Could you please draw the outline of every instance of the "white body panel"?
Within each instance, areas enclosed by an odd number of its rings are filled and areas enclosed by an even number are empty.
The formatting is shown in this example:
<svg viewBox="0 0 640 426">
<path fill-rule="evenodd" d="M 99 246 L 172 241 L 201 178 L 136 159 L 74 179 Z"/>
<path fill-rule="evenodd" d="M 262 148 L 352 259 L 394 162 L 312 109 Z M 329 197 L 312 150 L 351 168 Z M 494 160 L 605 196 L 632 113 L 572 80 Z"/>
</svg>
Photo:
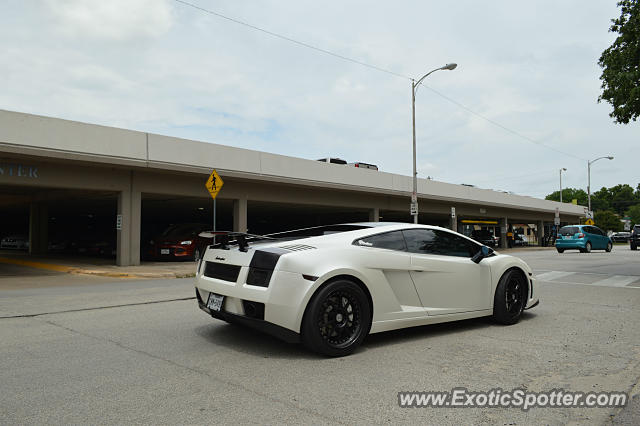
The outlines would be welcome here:
<svg viewBox="0 0 640 426">
<path fill-rule="evenodd" d="M 236 283 L 203 276 L 204 267 L 200 267 L 195 281 L 202 300 L 206 301 L 209 292 L 226 296 L 223 309 L 243 316 L 242 300 L 265 303 L 264 321 L 283 327 L 299 334 L 305 309 L 318 288 L 335 277 L 346 276 L 361 283 L 371 297 L 373 315 L 371 333 L 413 326 L 491 315 L 496 287 L 502 275 L 511 268 L 518 268 L 523 272 L 531 286 L 535 287 L 531 269 L 519 258 L 498 254 L 486 258 L 477 264 L 467 257 L 425 255 L 393 250 L 353 245 L 354 240 L 379 233 L 412 228 L 426 228 L 452 232 L 446 229 L 424 225 L 394 224 L 286 242 L 252 243 L 246 253 L 233 246 L 226 250 L 209 248 L 202 259 L 206 262 L 216 262 L 241 266 Z M 246 284 L 250 263 L 255 250 L 281 248 L 284 253 L 279 258 L 267 287 L 260 287 Z M 308 249 L 286 251 L 292 244 L 308 246 Z M 538 301 L 530 292 L 526 307 L 530 307 Z M 313 281 L 302 276 L 318 277 Z"/>
</svg>

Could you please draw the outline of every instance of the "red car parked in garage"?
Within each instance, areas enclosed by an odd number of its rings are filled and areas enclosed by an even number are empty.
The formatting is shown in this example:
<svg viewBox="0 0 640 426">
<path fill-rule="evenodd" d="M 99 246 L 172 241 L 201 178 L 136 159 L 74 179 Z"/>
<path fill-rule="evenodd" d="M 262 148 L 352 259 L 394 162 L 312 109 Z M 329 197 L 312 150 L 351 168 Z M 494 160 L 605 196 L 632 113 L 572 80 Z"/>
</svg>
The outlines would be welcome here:
<svg viewBox="0 0 640 426">
<path fill-rule="evenodd" d="M 150 241 L 150 249 L 152 257 L 156 259 L 177 260 L 191 260 L 198 259 L 204 245 L 208 244 L 212 240 L 197 236 L 200 232 L 211 229 L 211 225 L 196 223 L 184 223 L 173 225 L 169 227 L 161 234 Z"/>
</svg>

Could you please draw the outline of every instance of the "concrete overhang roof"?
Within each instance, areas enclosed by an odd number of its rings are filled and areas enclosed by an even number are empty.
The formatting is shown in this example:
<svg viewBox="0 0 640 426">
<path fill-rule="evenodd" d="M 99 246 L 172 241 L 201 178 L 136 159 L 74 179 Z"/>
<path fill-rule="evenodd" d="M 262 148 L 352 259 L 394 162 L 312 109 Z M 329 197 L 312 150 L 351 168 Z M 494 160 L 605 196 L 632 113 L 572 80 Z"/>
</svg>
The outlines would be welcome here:
<svg viewBox="0 0 640 426">
<path fill-rule="evenodd" d="M 346 166 L 198 141 L 16 112 L 0 110 L 0 152 L 131 167 L 208 174 L 214 167 L 223 176 L 280 183 L 410 197 L 412 190 L 412 178 L 407 176 Z M 458 203 L 551 213 L 558 209 L 560 214 L 577 217 L 584 216 L 585 210 L 583 206 L 550 201 L 492 190 L 423 179 L 418 180 L 418 196 L 422 199 Z"/>
</svg>

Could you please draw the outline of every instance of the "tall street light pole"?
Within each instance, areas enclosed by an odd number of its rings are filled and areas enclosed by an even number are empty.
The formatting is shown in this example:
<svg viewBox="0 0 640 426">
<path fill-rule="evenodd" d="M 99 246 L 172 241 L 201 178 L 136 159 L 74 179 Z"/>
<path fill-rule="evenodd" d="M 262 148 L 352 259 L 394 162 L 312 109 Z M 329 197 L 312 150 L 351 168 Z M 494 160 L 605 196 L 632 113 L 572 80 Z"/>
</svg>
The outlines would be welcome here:
<svg viewBox="0 0 640 426">
<path fill-rule="evenodd" d="M 562 168 L 559 170 L 560 180 L 560 203 L 564 202 L 563 201 L 562 196 L 562 172 L 567 170 L 566 168 Z"/>
<path fill-rule="evenodd" d="M 411 206 L 410 213 L 414 218 L 414 223 L 418 224 L 418 213 L 417 190 L 417 178 L 416 155 L 416 138 L 415 115 L 415 98 L 418 87 L 427 76 L 438 70 L 452 70 L 457 67 L 457 63 L 449 63 L 442 67 L 434 69 L 423 76 L 418 80 L 411 79 L 412 85 L 412 117 L 413 139 L 413 190 L 411 200 Z"/>
<path fill-rule="evenodd" d="M 590 161 L 588 161 L 588 209 L 590 213 L 591 211 L 591 202 L 590 181 L 590 172 L 591 164 L 601 159 L 605 158 L 609 160 L 613 160 L 615 158 L 612 156 L 603 156 Z"/>
</svg>

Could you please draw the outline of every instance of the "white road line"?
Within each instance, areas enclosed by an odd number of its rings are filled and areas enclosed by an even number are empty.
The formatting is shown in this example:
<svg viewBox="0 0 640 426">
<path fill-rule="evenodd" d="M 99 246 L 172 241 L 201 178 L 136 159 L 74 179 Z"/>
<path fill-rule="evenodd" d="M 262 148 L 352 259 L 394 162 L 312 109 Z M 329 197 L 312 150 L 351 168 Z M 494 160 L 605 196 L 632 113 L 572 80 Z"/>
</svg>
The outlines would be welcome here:
<svg viewBox="0 0 640 426">
<path fill-rule="evenodd" d="M 550 271 L 536 276 L 536 279 L 543 281 L 550 281 L 568 276 L 574 274 L 574 272 L 556 271 Z"/>
<path fill-rule="evenodd" d="M 615 275 L 606 279 L 598 281 L 593 283 L 593 285 L 599 286 L 622 287 L 632 283 L 639 280 L 640 277 L 636 276 L 627 276 Z"/>
</svg>

